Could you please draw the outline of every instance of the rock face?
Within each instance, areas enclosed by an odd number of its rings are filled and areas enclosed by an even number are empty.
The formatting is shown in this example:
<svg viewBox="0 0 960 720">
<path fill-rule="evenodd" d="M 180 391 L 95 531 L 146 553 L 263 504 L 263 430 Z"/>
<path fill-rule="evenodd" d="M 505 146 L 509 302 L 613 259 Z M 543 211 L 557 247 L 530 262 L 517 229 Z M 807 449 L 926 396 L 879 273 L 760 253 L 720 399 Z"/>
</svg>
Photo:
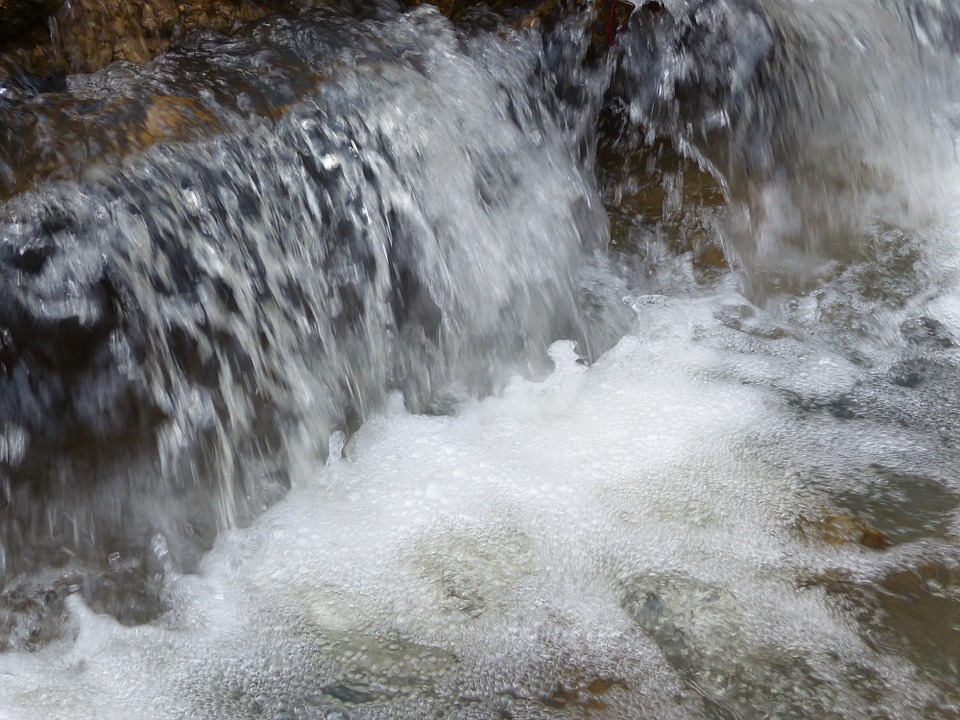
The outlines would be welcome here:
<svg viewBox="0 0 960 720">
<path fill-rule="evenodd" d="M 0 40 L 15 37 L 55 11 L 60 4 L 62 0 L 0 0 Z"/>
<path fill-rule="evenodd" d="M 362 0 L 143 0 L 0 0 L 0 79 L 26 74 L 44 77 L 93 72 L 115 61 L 146 62 L 195 30 L 207 29 L 225 33 L 276 10 L 296 14 L 312 7 L 328 7 L 345 14 L 364 15 L 376 5 Z M 526 26 L 552 25 L 565 14 L 593 8 L 597 21 L 592 31 L 597 45 L 594 55 L 602 54 L 626 22 L 635 5 L 625 0 L 492 0 L 486 3 L 475 0 L 433 0 L 432 4 L 455 22 L 491 27 L 503 21 Z M 408 7 L 424 4 L 427 0 L 401 0 L 399 4 Z"/>
<path fill-rule="evenodd" d="M 62 73 L 92 72 L 114 61 L 146 62 L 194 29 L 206 28 L 226 33 L 239 25 L 267 14 L 272 9 L 265 4 L 244 0 L 146 0 L 142 3 L 123 0 L 72 0 L 61 5 L 59 0 L 0 0 L 0 75 L 11 75 L 24 72 L 45 76 Z M 47 23 L 39 22 L 49 14 L 51 19 Z"/>
</svg>

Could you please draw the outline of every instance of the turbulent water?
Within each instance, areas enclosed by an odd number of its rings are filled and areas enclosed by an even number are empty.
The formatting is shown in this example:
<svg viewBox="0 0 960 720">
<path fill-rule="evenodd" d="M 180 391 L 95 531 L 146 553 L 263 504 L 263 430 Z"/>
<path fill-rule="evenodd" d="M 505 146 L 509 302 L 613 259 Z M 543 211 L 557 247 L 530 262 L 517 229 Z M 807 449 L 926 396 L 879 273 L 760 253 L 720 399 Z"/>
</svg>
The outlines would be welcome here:
<svg viewBox="0 0 960 720">
<path fill-rule="evenodd" d="M 144 66 L 115 64 L 93 75 L 0 81 L 0 718 L 750 718 L 953 718 L 960 715 L 960 167 L 957 160 L 960 16 L 937 0 L 669 0 L 532 9 L 455 5 L 452 21 L 429 6 L 405 10 L 389 5 L 268 17 L 230 36 L 201 35 Z"/>
</svg>

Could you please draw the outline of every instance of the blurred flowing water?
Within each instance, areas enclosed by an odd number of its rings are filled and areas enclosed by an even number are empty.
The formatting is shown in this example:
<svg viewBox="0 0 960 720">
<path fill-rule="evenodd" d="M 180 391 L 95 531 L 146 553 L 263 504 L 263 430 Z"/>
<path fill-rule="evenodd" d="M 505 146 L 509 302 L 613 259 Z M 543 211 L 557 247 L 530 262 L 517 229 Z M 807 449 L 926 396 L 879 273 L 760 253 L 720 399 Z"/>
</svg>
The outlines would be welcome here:
<svg viewBox="0 0 960 720">
<path fill-rule="evenodd" d="M 453 4 L 452 21 L 430 6 L 315 9 L 264 18 L 233 35 L 201 34 L 151 62 L 56 79 L 12 74 L 0 87 L 0 718 L 321 718 L 748 717 L 952 718 L 960 715 L 960 241 L 957 86 L 960 15 L 936 0 L 664 0 L 579 6 Z"/>
</svg>

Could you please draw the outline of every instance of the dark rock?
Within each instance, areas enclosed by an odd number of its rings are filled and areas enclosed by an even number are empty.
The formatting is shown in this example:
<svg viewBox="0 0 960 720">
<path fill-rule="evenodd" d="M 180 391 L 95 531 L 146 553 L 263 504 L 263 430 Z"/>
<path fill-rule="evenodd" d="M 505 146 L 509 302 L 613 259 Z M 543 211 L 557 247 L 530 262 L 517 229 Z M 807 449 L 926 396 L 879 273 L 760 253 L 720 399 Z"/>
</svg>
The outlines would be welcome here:
<svg viewBox="0 0 960 720">
<path fill-rule="evenodd" d="M 902 336 L 912 344 L 933 349 L 947 349 L 955 347 L 956 343 L 950 332 L 943 323 L 933 318 L 926 316 L 905 320 L 900 329 Z"/>
<path fill-rule="evenodd" d="M 143 2 L 131 2 L 127 0 L 77 0 L 61 5 L 62 0 L 0 0 L 0 77 L 26 72 L 42 76 L 60 73 L 93 72 L 115 61 L 146 62 L 196 30 L 205 29 L 227 32 L 271 12 L 274 6 L 249 0 L 195 0 L 179 3 L 174 0 L 147 0 Z M 48 14 L 52 18 L 49 26 L 36 23 Z"/>
<path fill-rule="evenodd" d="M 825 509 L 813 517 L 800 516 L 797 521 L 796 528 L 800 534 L 809 539 L 815 539 L 833 545 L 842 545 L 855 543 L 874 550 L 884 550 L 890 547 L 891 543 L 885 534 L 865 523 L 860 518 Z"/>
<path fill-rule="evenodd" d="M 924 381 L 925 371 L 927 363 L 924 359 L 915 358 L 898 362 L 891 366 L 888 375 L 890 382 L 896 385 L 907 388 L 914 388 L 920 385 Z"/>
<path fill-rule="evenodd" d="M 0 0 L 0 40 L 15 37 L 40 21 L 55 11 L 61 4 L 63 0 Z"/>
</svg>

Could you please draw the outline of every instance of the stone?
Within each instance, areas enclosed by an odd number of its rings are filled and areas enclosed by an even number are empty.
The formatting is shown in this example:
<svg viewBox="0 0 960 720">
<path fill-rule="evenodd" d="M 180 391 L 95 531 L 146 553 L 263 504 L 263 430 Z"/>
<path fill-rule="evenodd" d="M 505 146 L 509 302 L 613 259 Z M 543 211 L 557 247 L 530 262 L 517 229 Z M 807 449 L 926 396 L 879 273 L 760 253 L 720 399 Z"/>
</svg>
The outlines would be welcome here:
<svg viewBox="0 0 960 720">
<path fill-rule="evenodd" d="M 140 2 L 125 0 L 75 0 L 62 6 L 54 0 L 0 0 L 0 71 L 0 77 L 24 71 L 46 76 L 56 73 L 91 73 L 115 61 L 145 63 L 193 31 L 204 28 L 227 33 L 247 22 L 263 17 L 274 9 L 273 5 L 245 0 L 197 0 L 179 5 L 171 0 L 147 0 Z M 25 21 L 9 25 L 4 18 L 15 15 L 22 5 L 34 8 L 34 12 L 20 11 Z M 38 25 L 36 21 L 52 13 L 50 23 Z"/>
<path fill-rule="evenodd" d="M 0 40 L 16 36 L 29 29 L 56 10 L 63 0 L 0 0 Z"/>
<path fill-rule="evenodd" d="M 861 520 L 852 516 L 826 510 L 811 518 L 804 516 L 799 517 L 795 526 L 798 532 L 806 538 L 819 540 L 832 545 L 858 544 L 873 550 L 885 550 L 892 544 L 885 534 L 876 529 L 869 526 Z"/>
</svg>

